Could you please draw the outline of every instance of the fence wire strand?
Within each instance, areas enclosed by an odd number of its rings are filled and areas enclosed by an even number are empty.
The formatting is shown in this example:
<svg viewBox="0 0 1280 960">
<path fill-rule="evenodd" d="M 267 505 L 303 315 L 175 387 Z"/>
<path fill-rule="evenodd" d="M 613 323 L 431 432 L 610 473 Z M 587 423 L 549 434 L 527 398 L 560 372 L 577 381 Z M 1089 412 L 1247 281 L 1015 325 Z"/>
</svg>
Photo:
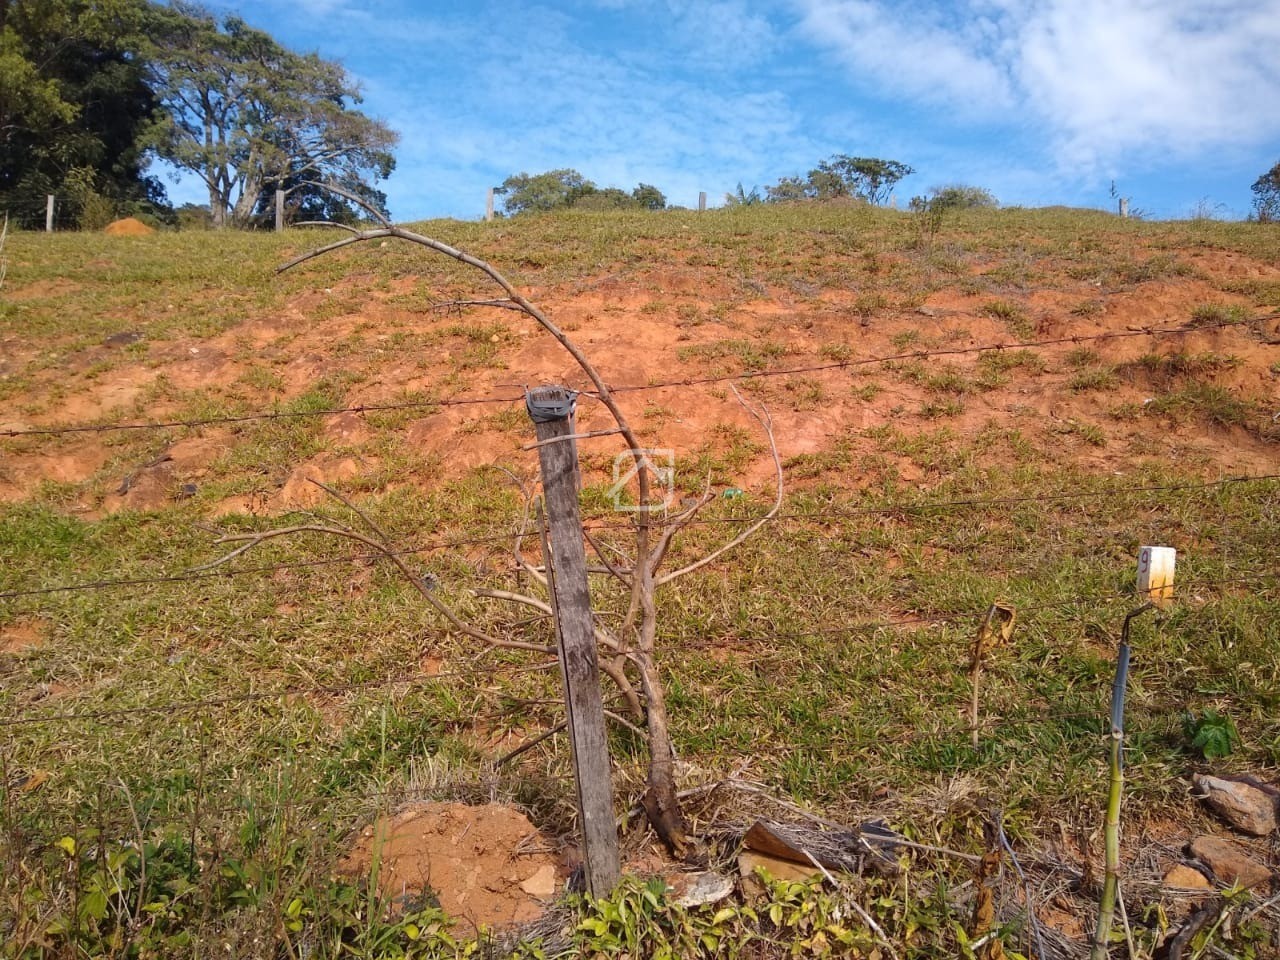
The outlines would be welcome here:
<svg viewBox="0 0 1280 960">
<path fill-rule="evenodd" d="M 910 351 L 890 355 L 834 361 L 803 366 L 678 379 L 646 384 L 609 387 L 612 393 L 621 394 L 718 383 L 795 375 L 938 357 L 978 354 L 1070 344 L 1078 344 L 1136 337 L 1154 337 L 1188 335 L 1209 330 L 1246 326 L 1280 318 L 1280 313 L 1242 319 L 1168 327 L 1155 327 L 1086 335 L 1076 335 L 1030 341 L 1015 341 L 973 346 Z M 456 406 L 517 403 L 523 401 L 523 395 L 504 397 L 464 397 L 385 404 L 364 404 L 317 410 L 263 412 L 233 416 L 107 424 L 92 424 L 0 430 L 0 438 L 171 429 L 277 420 Z M 594 391 L 581 391 L 583 396 L 596 397 Z"/>
<path fill-rule="evenodd" d="M 1063 502 L 1082 499 L 1096 499 L 1122 495 L 1158 493 L 1182 493 L 1256 482 L 1280 481 L 1280 474 L 1259 474 L 1186 484 L 1153 485 L 1017 497 L 971 498 L 888 504 L 840 510 L 784 512 L 775 516 L 771 522 L 815 522 L 873 516 L 886 516 L 1029 503 Z M 207 570 L 147 577 L 108 579 L 0 592 L 0 601 L 73 592 L 119 589 L 233 577 L 385 559 L 385 553 L 351 553 L 333 557 L 249 567 Z M 449 539 L 391 551 L 391 555 L 403 557 L 443 550 L 511 542 L 513 535 L 509 527 L 507 532 L 457 539 Z M 762 518 L 754 516 L 695 518 L 684 525 L 751 524 Z M 588 518 L 583 525 L 588 533 L 634 530 L 631 524 L 597 523 L 598 518 Z"/>
<path fill-rule="evenodd" d="M 399 677 L 339 684 L 290 686 L 270 691 L 259 691 L 190 700 L 167 700 L 160 703 L 82 712 L 0 718 L 0 728 L 65 723 L 81 723 L 147 714 L 190 712 L 293 697 L 328 696 L 395 687 L 424 687 L 437 683 L 476 677 L 535 672 L 551 668 L 556 661 L 545 661 L 537 664 L 488 666 L 415 677 Z M 844 634 L 860 634 L 912 626 L 928 626 L 980 620 L 980 612 L 969 611 L 962 613 L 928 615 L 888 620 L 866 620 L 824 628 L 813 628 L 795 631 L 771 631 L 754 635 L 722 630 L 717 638 L 699 641 L 665 638 L 666 643 L 681 651 L 722 648 L 726 643 L 767 644 L 783 640 L 823 639 Z M 1047 610 L 1056 610 L 1084 604 L 1096 604 L 1135 599 L 1134 592 L 1119 592 L 1111 594 L 1088 594 L 1017 607 L 1020 615 Z M 1250 576 L 1185 581 L 1179 586 L 1183 592 L 1210 587 L 1272 581 L 1280 578 L 1280 570 Z"/>
</svg>

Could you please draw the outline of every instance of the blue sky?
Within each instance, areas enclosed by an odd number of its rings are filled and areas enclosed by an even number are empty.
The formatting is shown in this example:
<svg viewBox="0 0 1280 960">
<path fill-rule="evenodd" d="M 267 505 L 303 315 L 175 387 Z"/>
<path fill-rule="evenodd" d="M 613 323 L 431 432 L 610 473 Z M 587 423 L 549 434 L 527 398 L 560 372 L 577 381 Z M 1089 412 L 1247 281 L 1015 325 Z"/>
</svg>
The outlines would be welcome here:
<svg viewBox="0 0 1280 960">
<path fill-rule="evenodd" d="M 212 9 L 237 12 L 291 48 L 341 61 L 364 89 L 364 109 L 401 133 L 396 172 L 382 185 L 396 219 L 482 216 L 486 189 L 514 173 L 573 167 L 603 187 L 654 183 L 675 204 L 694 206 L 702 189 L 714 205 L 740 182 L 748 189 L 806 171 L 833 153 L 901 160 L 918 172 L 898 186 L 901 200 L 956 181 L 986 187 L 1005 204 L 1111 207 L 1110 184 L 1154 217 L 1186 217 L 1199 204 L 1236 218 L 1249 212 L 1251 183 L 1280 159 L 1280 0 L 687 0 L 588 0 L 548 3 L 386 0 L 212 0 Z M 202 200 L 200 189 L 190 178 L 170 189 L 175 201 Z"/>
</svg>

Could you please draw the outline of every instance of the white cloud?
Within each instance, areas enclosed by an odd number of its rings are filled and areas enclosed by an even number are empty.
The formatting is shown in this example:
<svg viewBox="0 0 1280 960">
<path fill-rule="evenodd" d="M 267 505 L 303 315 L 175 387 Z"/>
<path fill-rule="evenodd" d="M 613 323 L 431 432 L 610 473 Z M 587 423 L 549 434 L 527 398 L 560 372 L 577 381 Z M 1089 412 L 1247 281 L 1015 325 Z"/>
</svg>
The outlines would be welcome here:
<svg viewBox="0 0 1280 960">
<path fill-rule="evenodd" d="M 894 4 L 873 0 L 796 0 L 804 36 L 833 52 L 852 71 L 854 83 L 930 103 L 941 103 L 995 121 L 1017 121 L 1019 111 L 1026 118 L 1023 126 L 1044 131 L 1063 166 L 1087 170 L 1133 155 L 1196 157 L 1211 151 L 1261 145 L 1280 136 L 1280 4 L 1275 0 L 971 0 Z"/>
<path fill-rule="evenodd" d="M 835 52 L 851 71 L 855 83 L 869 89 L 947 105 L 968 112 L 984 113 L 1010 105 L 1011 91 L 1008 77 L 997 64 L 984 57 L 964 30 L 947 26 L 936 11 L 896 7 L 890 8 L 877 0 L 802 0 L 801 34 Z"/>
</svg>

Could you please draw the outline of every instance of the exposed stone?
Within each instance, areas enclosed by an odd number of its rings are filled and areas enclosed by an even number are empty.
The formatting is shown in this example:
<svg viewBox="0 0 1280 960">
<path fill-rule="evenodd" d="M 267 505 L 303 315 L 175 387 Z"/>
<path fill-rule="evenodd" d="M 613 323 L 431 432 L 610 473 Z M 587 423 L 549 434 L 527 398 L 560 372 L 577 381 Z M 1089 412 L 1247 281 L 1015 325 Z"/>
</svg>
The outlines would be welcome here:
<svg viewBox="0 0 1280 960">
<path fill-rule="evenodd" d="M 1229 824 L 1236 829 L 1255 836 L 1265 836 L 1276 829 L 1276 800 L 1263 789 L 1244 782 L 1205 775 L 1195 775 L 1194 782 L 1205 802 Z"/>
<path fill-rule="evenodd" d="M 552 898 L 557 890 L 557 878 L 554 866 L 547 863 L 518 885 L 522 890 L 533 897 L 544 900 Z"/>
<path fill-rule="evenodd" d="M 733 892 L 734 886 L 733 880 L 717 873 L 707 871 L 686 875 L 683 879 L 682 886 L 683 888 L 676 902 L 682 907 L 694 907 L 718 902 L 726 898 Z"/>
<path fill-rule="evenodd" d="M 1210 867 L 1217 879 L 1226 884 L 1238 883 L 1247 888 L 1267 881 L 1272 876 L 1271 871 L 1263 864 L 1252 858 L 1236 843 L 1216 837 L 1202 836 L 1192 842 L 1190 849 L 1192 854 Z"/>
<path fill-rule="evenodd" d="M 743 892 L 748 899 L 755 899 L 764 895 L 765 888 L 757 873 L 757 868 L 763 868 L 766 873 L 776 880 L 797 881 L 808 881 L 822 876 L 821 871 L 812 866 L 806 866 L 766 854 L 752 851 L 744 851 L 739 858 L 739 870 Z"/>
<path fill-rule="evenodd" d="M 1211 889 L 1211 883 L 1199 870 L 1184 864 L 1177 864 L 1166 873 L 1163 879 L 1166 887 L 1185 889 Z"/>
</svg>

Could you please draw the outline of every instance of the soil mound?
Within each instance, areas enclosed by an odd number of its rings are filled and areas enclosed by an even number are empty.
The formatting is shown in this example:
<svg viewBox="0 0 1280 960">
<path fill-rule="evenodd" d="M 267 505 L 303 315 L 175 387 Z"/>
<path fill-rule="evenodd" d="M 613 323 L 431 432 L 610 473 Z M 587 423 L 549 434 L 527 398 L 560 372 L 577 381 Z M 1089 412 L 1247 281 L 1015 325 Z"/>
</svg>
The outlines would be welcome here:
<svg viewBox="0 0 1280 960">
<path fill-rule="evenodd" d="M 155 230 L 136 218 L 130 217 L 112 222 L 105 227 L 103 232 L 108 235 L 115 236 L 143 236 L 153 234 Z"/>
<path fill-rule="evenodd" d="M 520 811 L 497 804 L 470 806 L 459 803 L 417 803 L 364 828 L 338 870 L 351 877 L 368 877 L 376 865 L 379 888 L 383 895 L 405 909 L 435 899 L 448 915 L 476 927 L 498 927 L 537 919 L 557 891 L 564 871 L 537 830 Z"/>
</svg>

